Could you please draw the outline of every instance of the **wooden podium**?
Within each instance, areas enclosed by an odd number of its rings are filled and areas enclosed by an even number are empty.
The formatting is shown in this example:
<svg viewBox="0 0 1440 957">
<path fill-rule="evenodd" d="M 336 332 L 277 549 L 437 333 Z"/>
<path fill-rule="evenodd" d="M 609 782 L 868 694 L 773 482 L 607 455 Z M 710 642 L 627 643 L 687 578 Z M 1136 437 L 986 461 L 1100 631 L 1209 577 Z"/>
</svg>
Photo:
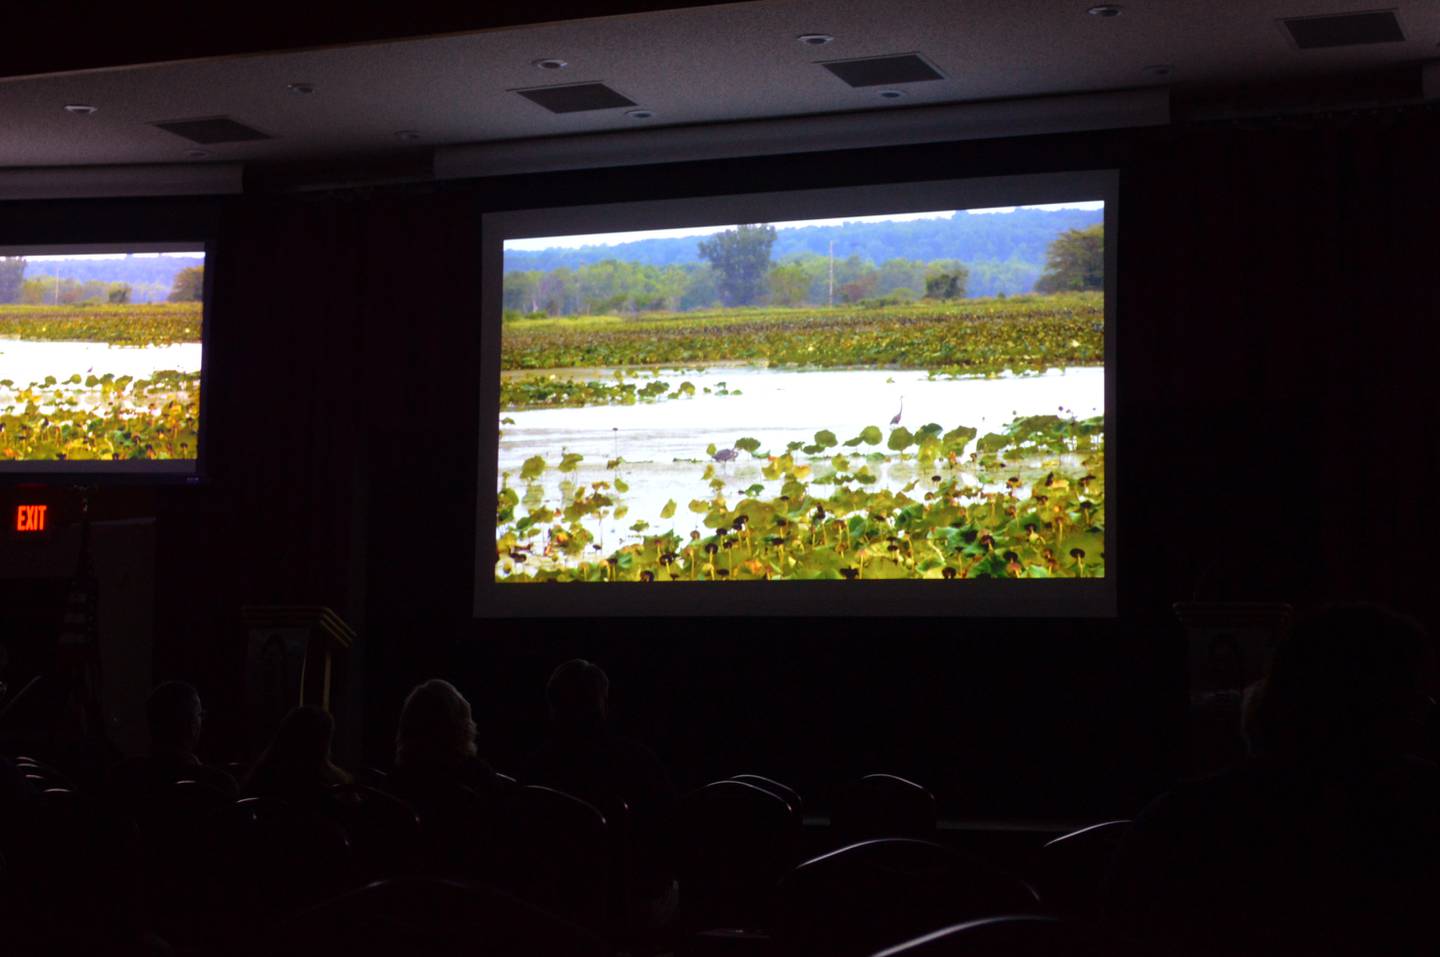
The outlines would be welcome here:
<svg viewBox="0 0 1440 957">
<path fill-rule="evenodd" d="M 340 658 L 353 646 L 357 633 L 329 608 L 317 606 L 251 606 L 242 608 L 242 619 L 247 633 L 244 690 L 247 735 L 252 751 L 257 753 L 271 740 L 281 720 L 292 708 L 302 705 L 317 705 L 334 713 L 333 695 Z"/>
</svg>

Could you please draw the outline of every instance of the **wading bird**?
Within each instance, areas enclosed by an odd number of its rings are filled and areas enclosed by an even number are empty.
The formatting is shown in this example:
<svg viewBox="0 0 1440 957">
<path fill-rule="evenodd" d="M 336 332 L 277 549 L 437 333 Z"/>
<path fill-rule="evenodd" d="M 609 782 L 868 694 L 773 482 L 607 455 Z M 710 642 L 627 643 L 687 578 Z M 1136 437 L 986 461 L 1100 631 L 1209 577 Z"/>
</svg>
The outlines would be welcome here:
<svg viewBox="0 0 1440 957">
<path fill-rule="evenodd" d="M 900 398 L 900 406 L 899 410 L 890 421 L 890 426 L 899 426 L 903 412 L 903 394 Z"/>
<path fill-rule="evenodd" d="M 732 446 L 731 448 L 721 449 L 715 452 L 711 457 L 716 461 L 722 463 L 728 463 L 736 459 L 739 454 L 739 450 Z"/>
</svg>

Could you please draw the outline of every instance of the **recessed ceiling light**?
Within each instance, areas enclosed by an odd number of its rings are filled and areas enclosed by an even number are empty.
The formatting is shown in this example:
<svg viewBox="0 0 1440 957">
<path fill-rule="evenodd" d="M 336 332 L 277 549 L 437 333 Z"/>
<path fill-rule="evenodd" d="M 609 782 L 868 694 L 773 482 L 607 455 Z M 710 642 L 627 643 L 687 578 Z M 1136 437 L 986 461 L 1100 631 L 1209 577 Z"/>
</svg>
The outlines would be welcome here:
<svg viewBox="0 0 1440 957">
<path fill-rule="evenodd" d="M 189 159 L 202 159 L 210 157 L 212 154 L 210 151 L 202 149 L 192 149 L 184 151 L 184 156 Z"/>
<path fill-rule="evenodd" d="M 64 106 L 64 110 L 74 115 L 90 115 L 96 113 L 98 108 L 92 105 L 82 104 L 69 104 Z"/>
<path fill-rule="evenodd" d="M 543 58 L 532 61 L 533 65 L 538 68 L 545 70 L 560 70 L 566 68 L 568 65 L 567 61 L 557 58 Z"/>
<path fill-rule="evenodd" d="M 315 88 L 314 84 L 306 82 L 294 82 L 287 85 L 288 91 L 297 95 L 307 95 L 315 92 Z"/>
<path fill-rule="evenodd" d="M 1168 78 L 1173 74 L 1174 70 L 1173 65 L 1165 64 L 1157 64 L 1144 67 L 1142 72 L 1147 76 L 1153 78 Z"/>
<path fill-rule="evenodd" d="M 1093 16 L 1105 18 L 1111 18 L 1119 16 L 1123 11 L 1123 7 L 1119 5 L 1109 4 L 1093 6 L 1088 9 L 1087 13 Z"/>
<path fill-rule="evenodd" d="M 831 35 L 820 33 L 798 35 L 797 40 L 802 44 L 814 46 L 822 46 L 831 43 L 835 38 Z"/>
<path fill-rule="evenodd" d="M 654 117 L 654 112 L 646 109 L 628 110 L 625 115 L 633 119 L 640 120 L 646 120 Z"/>
<path fill-rule="evenodd" d="M 422 139 L 420 132 L 409 129 L 396 131 L 394 135 L 396 139 L 407 142 L 413 142 Z"/>
<path fill-rule="evenodd" d="M 877 95 L 882 98 L 892 100 L 901 98 L 906 94 L 902 91 L 893 89 L 879 90 Z"/>
</svg>

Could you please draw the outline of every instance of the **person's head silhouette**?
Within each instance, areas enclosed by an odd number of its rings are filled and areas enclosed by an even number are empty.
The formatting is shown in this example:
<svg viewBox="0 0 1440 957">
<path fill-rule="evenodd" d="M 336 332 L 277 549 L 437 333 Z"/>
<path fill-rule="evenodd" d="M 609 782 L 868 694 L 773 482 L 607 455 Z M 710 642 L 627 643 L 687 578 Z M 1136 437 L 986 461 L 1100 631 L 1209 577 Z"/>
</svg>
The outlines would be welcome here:
<svg viewBox="0 0 1440 957">
<path fill-rule="evenodd" d="M 1371 604 L 1330 605 L 1299 621 L 1291 635 L 1278 646 L 1258 699 L 1251 731 L 1259 755 L 1286 762 L 1320 763 L 1366 756 L 1394 755 L 1420 749 L 1426 716 L 1433 705 L 1436 660 L 1426 633 L 1415 621 Z"/>
<path fill-rule="evenodd" d="M 604 726 L 608 712 L 609 681 L 605 673 L 598 665 L 583 659 L 571 659 L 557 667 L 548 681 L 546 693 L 551 719 L 558 729 L 571 732 L 598 729 Z"/>
<path fill-rule="evenodd" d="M 202 728 L 203 710 L 197 689 L 185 682 L 169 681 L 156 686 L 147 700 L 146 710 L 152 750 L 155 754 L 185 757 L 192 756 L 198 746 Z"/>
<path fill-rule="evenodd" d="M 401 712 L 396 740 L 396 766 L 423 764 L 457 765 L 477 755 L 476 738 L 477 730 L 469 703 L 450 682 L 440 679 L 432 679 L 415 687 L 407 697 Z"/>
</svg>

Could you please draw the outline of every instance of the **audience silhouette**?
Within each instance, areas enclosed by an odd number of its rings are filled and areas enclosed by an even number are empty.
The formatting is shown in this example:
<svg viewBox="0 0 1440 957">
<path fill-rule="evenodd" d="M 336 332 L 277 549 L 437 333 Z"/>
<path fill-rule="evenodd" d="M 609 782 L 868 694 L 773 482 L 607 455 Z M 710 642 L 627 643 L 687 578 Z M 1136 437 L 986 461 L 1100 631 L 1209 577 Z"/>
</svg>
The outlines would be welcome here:
<svg viewBox="0 0 1440 957">
<path fill-rule="evenodd" d="M 243 793 L 250 796 L 280 797 L 297 803 L 312 803 L 323 797 L 332 785 L 352 783 L 352 777 L 333 762 L 330 754 L 335 724 L 329 712 L 316 706 L 301 706 L 291 710 L 282 721 L 271 743 L 248 774 L 242 788 Z"/>
<path fill-rule="evenodd" d="M 611 732 L 609 678 L 598 665 L 584 659 L 572 659 L 556 667 L 545 688 L 552 729 L 551 738 L 532 756 L 526 768 L 525 782 L 551 786 L 586 800 L 608 815 L 626 819 L 632 840 L 635 892 L 652 906 L 651 921 L 663 923 L 674 910 L 676 894 L 669 832 L 678 797 L 667 773 L 655 754 L 639 743 Z"/>
<path fill-rule="evenodd" d="M 1329 606 L 1301 621 L 1277 651 L 1251 711 L 1248 735 L 1256 754 L 1239 768 L 1162 796 L 1137 818 L 1115 862 L 1106 906 L 1110 925 L 1153 952 L 1180 954 L 1381 954 L 1409 952 L 1415 941 L 1429 939 L 1429 912 L 1440 883 L 1440 771 L 1421 757 L 1426 717 L 1434 702 L 1436 660 L 1427 637 L 1417 624 L 1373 605 Z"/>
<path fill-rule="evenodd" d="M 194 780 L 219 789 L 232 796 L 238 792 L 234 778 L 224 770 L 206 765 L 196 756 L 203 727 L 204 710 L 198 691 L 190 684 L 178 680 L 159 684 L 147 699 L 146 712 L 150 741 L 150 754 L 125 759 L 110 771 L 110 788 L 121 800 L 129 802 L 143 801 L 159 788 L 181 780 Z"/>
<path fill-rule="evenodd" d="M 476 728 L 469 703 L 449 681 L 433 679 L 414 687 L 404 702 L 395 739 L 394 767 L 384 782 L 385 789 L 407 802 L 417 813 L 423 828 L 421 856 L 425 867 L 435 874 L 472 879 L 490 877 L 496 797 L 503 788 L 502 779 L 477 753 Z"/>
<path fill-rule="evenodd" d="M 466 786 L 486 793 L 496 786 L 497 777 L 490 765 L 478 755 L 476 739 L 477 731 L 469 703 L 449 681 L 432 679 L 415 687 L 407 697 L 402 708 L 396 738 L 394 769 L 388 780 L 389 786 L 398 793 L 418 796 L 437 787 Z"/>
<path fill-rule="evenodd" d="M 106 792 L 91 793 L 36 757 L 0 758 L 0 920 L 25 928 L 17 939 L 35 952 L 66 945 L 94 952 L 265 952 L 306 938 L 296 928 L 385 901 L 404 922 L 433 911 L 441 923 L 405 933 L 446 935 L 467 924 L 447 903 L 493 899 L 497 916 L 511 907 L 507 893 L 531 910 L 500 936 L 588 928 L 574 953 L 593 947 L 598 933 L 611 951 L 662 948 L 687 935 L 697 953 L 751 944 L 766 937 L 775 954 L 865 952 L 935 932 L 943 921 L 970 917 L 999 872 L 977 857 L 962 867 L 974 888 L 952 899 L 933 861 L 952 859 L 943 831 L 895 818 L 897 788 L 872 789 L 891 817 L 874 833 L 845 829 L 846 805 L 834 808 L 830 840 L 878 839 L 801 861 L 800 845 L 756 849 L 754 820 L 723 840 L 737 854 L 776 851 L 781 861 L 747 886 L 766 904 L 748 910 L 747 926 L 707 923 L 703 900 L 718 857 L 686 858 L 685 889 L 677 881 L 671 847 L 693 844 L 702 817 L 677 812 L 677 795 L 660 760 L 648 748 L 615 732 L 608 677 L 598 664 L 570 659 L 548 677 L 549 735 L 515 780 L 496 772 L 483 757 L 470 704 L 449 680 L 425 680 L 406 695 L 394 735 L 393 770 L 357 786 L 331 757 L 334 720 L 323 708 L 297 707 L 285 719 L 239 789 L 229 775 L 199 760 L 204 711 L 196 688 L 178 680 L 155 687 L 146 704 L 151 753 L 117 764 Z M 1244 691 L 1244 738 L 1251 753 L 1236 767 L 1157 798 L 1134 820 L 1106 824 L 1103 840 L 1082 840 L 1092 827 L 1050 844 L 1033 873 L 1004 876 L 1015 888 L 1037 873 L 1048 859 L 1037 905 L 1023 894 L 1000 910 L 1057 915 L 1045 938 L 1100 947 L 1096 952 L 1219 955 L 1392 955 L 1429 945 L 1431 904 L 1440 893 L 1440 769 L 1430 759 L 1436 738 L 1440 659 L 1416 622 L 1372 605 L 1333 605 L 1303 618 L 1276 649 L 1265 678 Z M 797 879 L 843 859 L 911 847 L 931 856 L 903 874 L 915 886 L 891 902 L 862 881 L 893 889 L 903 867 L 837 868 L 814 902 L 814 927 L 796 917 Z M 578 807 L 593 821 L 597 844 L 570 857 Z M 847 931 L 821 946 L 846 915 L 868 926 L 892 926 L 872 941 Z M 576 874 L 575 900 L 595 905 L 571 913 L 560 890 Z M 798 796 L 784 806 L 801 834 Z M 925 788 L 879 773 L 865 779 Z M 728 780 L 696 793 L 743 785 Z"/>
</svg>

